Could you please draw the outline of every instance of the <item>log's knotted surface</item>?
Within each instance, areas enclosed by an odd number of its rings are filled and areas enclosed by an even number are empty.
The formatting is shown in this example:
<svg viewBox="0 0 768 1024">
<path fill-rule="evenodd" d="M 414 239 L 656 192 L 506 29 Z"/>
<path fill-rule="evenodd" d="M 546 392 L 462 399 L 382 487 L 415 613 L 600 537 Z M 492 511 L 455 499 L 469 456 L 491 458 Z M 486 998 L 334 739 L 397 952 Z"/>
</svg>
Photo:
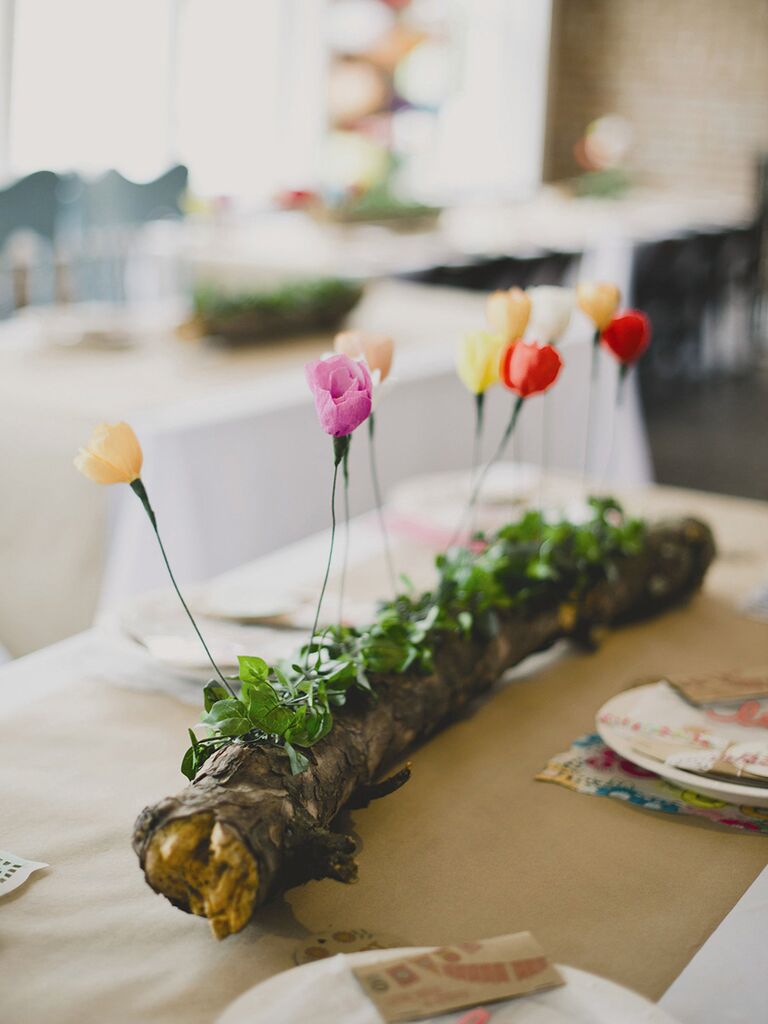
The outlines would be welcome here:
<svg viewBox="0 0 768 1024">
<path fill-rule="evenodd" d="M 496 637 L 486 642 L 448 635 L 436 653 L 433 675 L 406 675 L 372 678 L 376 699 L 357 694 L 335 713 L 333 730 L 309 751 L 310 767 L 294 777 L 283 747 L 228 745 L 210 757 L 189 787 L 143 811 L 136 822 L 133 844 L 149 885 L 183 910 L 207 917 L 218 939 L 242 929 L 259 906 L 293 886 L 327 877 L 350 883 L 356 879 L 355 843 L 329 827 L 344 806 L 360 806 L 407 780 L 407 769 L 383 784 L 375 781 L 402 755 L 460 714 L 474 699 L 491 688 L 506 669 L 567 636 L 591 643 L 599 628 L 653 615 L 686 599 L 699 588 L 716 550 L 709 527 L 694 519 L 680 519 L 650 527 L 642 553 L 615 561 L 607 579 L 586 593 L 577 604 L 559 605 L 527 614 L 506 612 Z"/>
</svg>

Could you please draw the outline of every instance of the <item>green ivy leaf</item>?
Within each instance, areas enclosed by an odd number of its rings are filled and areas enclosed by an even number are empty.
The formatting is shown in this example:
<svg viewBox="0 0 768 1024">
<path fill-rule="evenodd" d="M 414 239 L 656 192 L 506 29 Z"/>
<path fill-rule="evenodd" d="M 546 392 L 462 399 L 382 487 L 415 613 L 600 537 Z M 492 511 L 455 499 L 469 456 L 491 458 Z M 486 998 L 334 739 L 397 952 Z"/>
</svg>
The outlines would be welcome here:
<svg viewBox="0 0 768 1024">
<path fill-rule="evenodd" d="M 258 657 L 246 656 L 238 656 L 239 668 L 239 677 L 242 682 L 266 682 L 270 673 L 270 669 L 267 663 L 262 659 Z"/>
<path fill-rule="evenodd" d="M 289 742 L 285 742 L 284 746 L 289 758 L 292 775 L 297 775 L 304 771 L 309 766 L 309 761 L 307 757 L 295 749 Z"/>
<path fill-rule="evenodd" d="M 201 719 L 202 723 L 210 726 L 221 736 L 236 737 L 244 735 L 252 729 L 252 725 L 248 716 L 247 708 L 242 701 L 232 698 L 227 698 L 215 702 L 210 709 Z"/>
<path fill-rule="evenodd" d="M 279 697 L 275 690 L 265 679 L 264 681 L 243 683 L 242 691 L 247 710 L 247 715 L 252 725 L 266 733 L 282 736 L 292 721 L 293 713 L 281 704 Z"/>
<path fill-rule="evenodd" d="M 191 781 L 193 781 L 200 769 L 208 758 L 213 754 L 216 748 L 215 744 L 201 744 L 191 729 L 188 732 L 190 739 L 191 745 L 184 754 L 181 765 L 181 771 L 183 775 Z"/>
<path fill-rule="evenodd" d="M 211 680 L 204 688 L 203 694 L 204 696 L 204 704 L 205 712 L 209 712 L 215 703 L 219 701 L 228 699 L 230 695 L 226 688 L 222 685 Z"/>
<path fill-rule="evenodd" d="M 181 765 L 181 772 L 189 781 L 193 781 L 197 771 L 197 754 L 194 747 L 190 747 L 184 754 Z"/>
</svg>

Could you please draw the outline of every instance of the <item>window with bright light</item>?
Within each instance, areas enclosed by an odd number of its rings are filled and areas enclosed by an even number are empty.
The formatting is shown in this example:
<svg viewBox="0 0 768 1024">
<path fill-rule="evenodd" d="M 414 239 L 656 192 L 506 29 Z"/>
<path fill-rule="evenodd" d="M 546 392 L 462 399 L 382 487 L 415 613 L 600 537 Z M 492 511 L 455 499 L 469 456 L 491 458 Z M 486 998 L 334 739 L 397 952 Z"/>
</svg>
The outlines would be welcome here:
<svg viewBox="0 0 768 1024">
<path fill-rule="evenodd" d="M 322 131 L 324 116 L 321 82 L 323 54 L 322 35 L 311 25 L 323 7 L 314 0 L 217 0 L 186 0 L 179 20 L 175 103 L 176 149 L 178 158 L 190 167 L 194 188 L 205 194 L 224 194 L 256 198 L 269 196 L 292 180 L 312 172 L 310 148 Z M 295 160 L 305 162 L 298 175 Z"/>
<path fill-rule="evenodd" d="M 310 174 L 324 123 L 322 13 L 324 0 L 49 0 L 16 0 L 9 142 L 10 167 L 16 176 L 42 168 L 96 173 L 112 167 L 137 180 L 153 177 L 176 161 L 189 165 L 192 187 L 201 194 L 264 199 L 286 183 Z"/>
<path fill-rule="evenodd" d="M 148 178 L 168 167 L 168 107 L 171 0 L 16 0 L 9 146 L 12 170 L 19 175 L 43 168 L 95 172 L 114 166 L 130 177 Z"/>
<path fill-rule="evenodd" d="M 458 198 L 480 192 L 521 193 L 538 184 L 543 143 L 550 0 L 413 0 L 405 7 L 385 0 L 2 0 L 15 10 L 7 165 L 14 176 L 45 168 L 94 174 L 113 167 L 134 180 L 152 178 L 177 161 L 188 165 L 192 190 L 204 196 L 233 196 L 259 205 L 282 189 L 337 185 L 338 163 L 350 160 L 350 132 L 341 133 L 342 150 L 332 148 L 333 103 L 350 112 L 364 102 L 363 89 L 379 82 L 357 57 L 384 45 L 385 56 L 396 18 L 402 18 L 401 35 L 411 33 L 417 45 L 406 44 L 394 67 L 390 124 L 381 137 L 403 160 L 402 186 L 427 201 Z"/>
</svg>

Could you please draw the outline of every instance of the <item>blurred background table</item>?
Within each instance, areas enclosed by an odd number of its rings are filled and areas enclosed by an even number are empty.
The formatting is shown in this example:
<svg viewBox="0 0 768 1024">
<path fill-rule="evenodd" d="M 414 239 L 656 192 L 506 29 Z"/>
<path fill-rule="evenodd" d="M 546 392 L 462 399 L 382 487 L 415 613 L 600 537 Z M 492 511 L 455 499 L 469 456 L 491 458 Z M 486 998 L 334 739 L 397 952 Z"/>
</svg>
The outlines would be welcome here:
<svg viewBox="0 0 768 1024">
<path fill-rule="evenodd" d="M 12 344 L 20 325 L 12 320 L 0 327 L 0 424 L 0 464 L 7 499 L 0 510 L 0 533 L 5 581 L 0 602 L 0 639 L 13 654 L 20 654 L 86 627 L 97 609 L 164 582 L 162 566 L 137 504 L 128 490 L 95 488 L 73 471 L 72 458 L 98 420 L 128 419 L 141 436 L 146 458 L 145 478 L 162 522 L 168 550 L 181 581 L 205 579 L 320 528 L 325 522 L 329 441 L 316 427 L 302 365 L 332 347 L 331 336 L 293 338 L 246 348 L 225 349 L 178 339 L 150 310 L 136 346 L 122 351 L 67 350 Z M 484 323 L 484 295 L 399 282 L 373 283 L 351 322 L 393 334 L 398 344 L 393 383 L 381 397 L 378 437 L 383 487 L 417 473 L 469 467 L 474 404 L 453 373 L 456 338 Z M 589 325 L 577 317 L 564 344 L 565 370 L 557 392 L 524 410 L 516 450 L 519 459 L 542 460 L 542 410 L 549 409 L 547 464 L 579 473 L 583 464 L 586 420 L 582 396 L 588 380 Z M 645 438 L 634 394 L 622 414 L 614 470 L 623 481 L 645 481 L 650 475 Z M 596 450 L 594 466 L 606 468 L 616 380 L 614 367 L 606 360 L 597 411 L 605 430 Z M 352 448 L 352 506 L 355 513 L 373 506 L 364 436 Z M 507 418 L 510 398 L 498 391 L 489 396 L 486 439 L 489 453 Z"/>
</svg>

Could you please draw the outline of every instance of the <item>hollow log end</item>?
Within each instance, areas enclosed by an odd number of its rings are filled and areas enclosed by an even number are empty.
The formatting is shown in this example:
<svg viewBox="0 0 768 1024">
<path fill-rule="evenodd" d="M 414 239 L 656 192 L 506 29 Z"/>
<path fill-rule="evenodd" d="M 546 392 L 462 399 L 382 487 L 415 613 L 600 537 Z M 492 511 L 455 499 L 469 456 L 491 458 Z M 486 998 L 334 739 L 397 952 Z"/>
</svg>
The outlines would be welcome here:
<svg viewBox="0 0 768 1024">
<path fill-rule="evenodd" d="M 144 871 L 148 883 L 155 891 L 164 895 L 175 905 L 196 915 L 207 917 L 215 938 L 222 939 L 241 930 L 249 921 L 256 903 L 259 889 L 259 870 L 254 857 L 234 831 L 214 819 L 212 813 L 200 813 L 172 819 L 150 834 L 142 855 Z"/>
</svg>

